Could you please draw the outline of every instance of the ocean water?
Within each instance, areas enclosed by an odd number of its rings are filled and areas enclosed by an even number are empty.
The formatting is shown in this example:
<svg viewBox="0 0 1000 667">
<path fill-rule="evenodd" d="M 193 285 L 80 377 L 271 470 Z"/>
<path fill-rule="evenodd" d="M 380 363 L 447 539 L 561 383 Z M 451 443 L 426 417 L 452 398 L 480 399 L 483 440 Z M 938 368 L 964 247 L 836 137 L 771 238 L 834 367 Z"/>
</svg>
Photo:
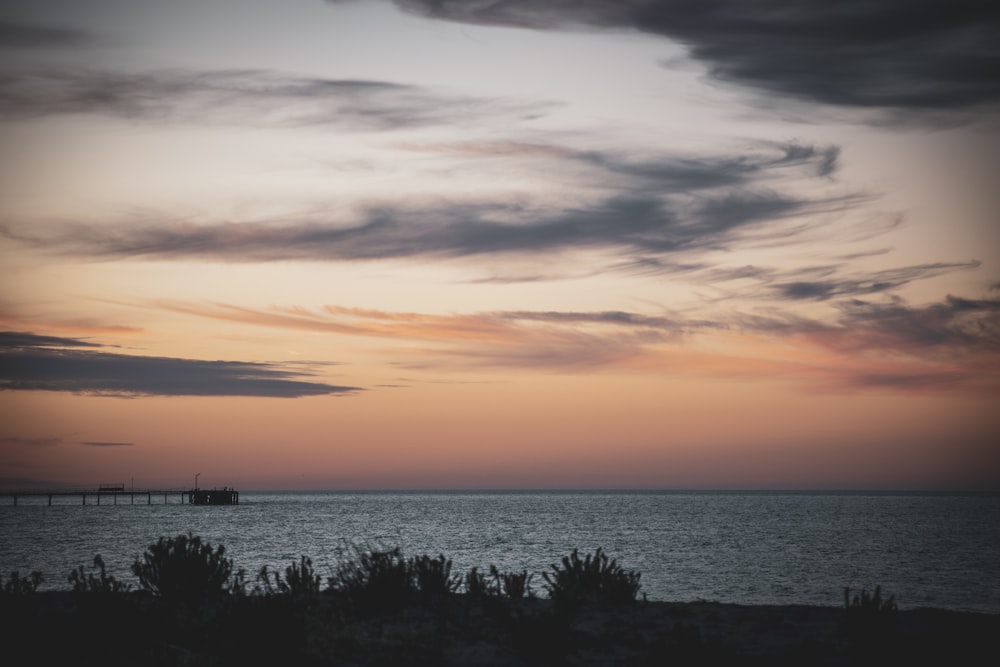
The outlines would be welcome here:
<svg viewBox="0 0 1000 667">
<path fill-rule="evenodd" d="M 129 504 L 128 498 L 81 506 L 79 498 L 61 498 L 49 507 L 45 498 L 0 499 L 0 573 L 41 571 L 45 578 L 42 589 L 68 589 L 68 572 L 101 554 L 111 575 L 135 584 L 129 565 L 160 537 L 192 532 L 213 545 L 225 544 L 228 556 L 252 578 L 262 565 L 281 570 L 304 554 L 324 578 L 356 548 L 401 547 L 405 555 L 445 555 L 453 561 L 453 572 L 462 573 L 473 567 L 534 572 L 533 589 L 544 595 L 541 574 L 577 547 L 582 553 L 600 547 L 626 569 L 640 571 L 642 590 L 652 600 L 706 600 L 747 604 L 843 605 L 843 587 L 872 590 L 877 584 L 904 609 L 922 607 L 1000 613 L 1000 495 L 938 495 L 622 492 L 461 492 L 360 493 L 242 492 L 239 506 L 208 507 L 179 504 L 178 496 L 153 498 L 157 505 Z"/>
</svg>

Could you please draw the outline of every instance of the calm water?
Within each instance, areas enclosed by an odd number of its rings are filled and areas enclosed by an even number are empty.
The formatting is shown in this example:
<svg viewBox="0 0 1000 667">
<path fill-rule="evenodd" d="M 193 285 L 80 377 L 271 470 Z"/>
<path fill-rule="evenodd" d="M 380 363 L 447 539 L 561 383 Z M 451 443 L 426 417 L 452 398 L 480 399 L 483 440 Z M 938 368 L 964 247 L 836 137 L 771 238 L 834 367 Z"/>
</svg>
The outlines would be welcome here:
<svg viewBox="0 0 1000 667">
<path fill-rule="evenodd" d="M 253 575 L 262 565 L 281 569 L 306 554 L 324 578 L 354 545 L 378 547 L 401 546 L 406 555 L 443 554 L 452 559 L 455 573 L 476 566 L 535 572 L 534 589 L 541 589 L 541 573 L 575 547 L 587 552 L 600 546 L 624 567 L 642 572 L 643 591 L 653 600 L 701 600 L 742 603 L 842 605 L 843 586 L 872 589 L 877 583 L 905 609 L 924 606 L 1000 613 L 1000 496 L 653 493 L 243 493 L 239 506 L 210 507 L 170 504 L 79 505 L 79 499 L 63 499 L 50 508 L 42 498 L 0 506 L 0 572 L 41 570 L 45 576 L 44 589 L 68 588 L 67 573 L 101 553 L 112 575 L 134 583 L 129 564 L 160 537 L 192 532 L 213 544 L 224 544 L 237 565 Z"/>
</svg>

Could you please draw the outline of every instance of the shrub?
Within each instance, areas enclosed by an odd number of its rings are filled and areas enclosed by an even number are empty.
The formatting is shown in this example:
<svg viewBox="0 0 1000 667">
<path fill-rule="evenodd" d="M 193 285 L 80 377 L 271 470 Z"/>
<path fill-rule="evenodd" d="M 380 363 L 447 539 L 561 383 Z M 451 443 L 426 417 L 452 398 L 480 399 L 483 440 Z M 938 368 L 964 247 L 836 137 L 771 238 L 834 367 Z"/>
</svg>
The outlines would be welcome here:
<svg viewBox="0 0 1000 667">
<path fill-rule="evenodd" d="M 518 600 L 527 597 L 534 597 L 530 587 L 530 583 L 535 573 L 530 574 L 525 570 L 518 572 L 505 572 L 501 573 L 495 566 L 491 566 L 490 571 L 495 583 L 494 587 L 498 594 L 504 595 L 513 600 Z"/>
<path fill-rule="evenodd" d="M 33 571 L 27 578 L 22 578 L 18 571 L 13 571 L 7 580 L 0 574 L 0 593 L 9 596 L 20 596 L 35 593 L 37 589 L 44 579 L 42 573 L 38 571 Z"/>
<path fill-rule="evenodd" d="M 452 561 L 443 555 L 434 558 L 424 555 L 410 559 L 408 563 L 411 579 L 417 591 L 426 597 L 443 597 L 456 591 L 461 583 L 461 577 L 451 575 Z"/>
<path fill-rule="evenodd" d="M 303 597 L 318 594 L 321 588 L 321 577 L 314 572 L 311 560 L 303 555 L 298 563 L 293 561 L 285 570 L 285 576 L 283 580 L 279 572 L 270 572 L 265 564 L 260 570 L 257 579 L 263 586 L 263 590 L 259 587 L 254 589 L 267 595 L 279 594 L 289 594 L 295 597 Z M 273 575 L 274 584 L 270 583 Z"/>
<path fill-rule="evenodd" d="M 493 589 L 485 575 L 478 571 L 478 567 L 473 567 L 465 576 L 463 580 L 466 594 L 474 598 L 482 598 L 493 594 Z"/>
<path fill-rule="evenodd" d="M 131 591 L 132 585 L 117 580 L 113 575 L 107 575 L 103 559 L 99 554 L 94 556 L 92 569 L 97 570 L 99 574 L 85 572 L 84 566 L 80 566 L 69 574 L 68 579 L 74 593 L 116 594 Z"/>
<path fill-rule="evenodd" d="M 330 588 L 368 601 L 378 605 L 403 603 L 413 590 L 410 569 L 399 548 L 380 551 L 368 551 L 356 550 L 356 558 L 339 564 L 334 574 L 329 580 Z"/>
<path fill-rule="evenodd" d="M 574 549 L 571 555 L 562 559 L 562 567 L 556 564 L 551 566 L 552 571 L 543 574 L 550 597 L 558 603 L 576 604 L 589 602 L 601 604 L 617 604 L 633 602 L 636 598 L 640 585 L 639 580 L 641 575 L 633 571 L 627 571 L 620 567 L 614 559 L 609 559 L 599 547 L 594 554 L 587 554 L 584 559 L 579 558 L 578 550 Z"/>
<path fill-rule="evenodd" d="M 853 648 L 858 654 L 859 659 L 876 664 L 889 656 L 887 652 L 895 633 L 895 622 L 897 607 L 893 596 L 883 600 L 880 587 L 876 586 L 873 595 L 865 590 L 851 598 L 849 587 L 844 589 L 845 608 L 846 612 L 845 627 Z"/>
<path fill-rule="evenodd" d="M 893 595 L 886 599 L 882 599 L 880 586 L 876 586 L 873 595 L 864 590 L 850 598 L 850 589 L 845 586 L 844 593 L 845 607 L 849 613 L 857 615 L 888 615 L 898 610 Z"/>
<path fill-rule="evenodd" d="M 138 578 L 143 588 L 172 602 L 192 604 L 223 595 L 229 590 L 228 586 L 233 567 L 233 561 L 225 557 L 225 546 L 219 545 L 214 551 L 209 543 L 202 543 L 201 538 L 188 533 L 174 538 L 161 538 L 147 549 L 142 560 L 136 559 L 132 566 L 132 571 Z"/>
</svg>

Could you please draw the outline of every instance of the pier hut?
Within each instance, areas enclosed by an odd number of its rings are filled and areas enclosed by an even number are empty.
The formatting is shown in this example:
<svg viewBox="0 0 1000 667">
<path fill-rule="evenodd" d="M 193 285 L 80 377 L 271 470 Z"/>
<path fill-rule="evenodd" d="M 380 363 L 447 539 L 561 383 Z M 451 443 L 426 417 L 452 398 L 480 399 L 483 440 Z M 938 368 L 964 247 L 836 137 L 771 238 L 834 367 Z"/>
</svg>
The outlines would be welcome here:
<svg viewBox="0 0 1000 667">
<path fill-rule="evenodd" d="M 235 505 L 239 503 L 239 493 L 234 489 L 227 487 L 220 489 L 195 489 L 187 492 L 188 500 L 189 504 L 198 505 Z"/>
</svg>

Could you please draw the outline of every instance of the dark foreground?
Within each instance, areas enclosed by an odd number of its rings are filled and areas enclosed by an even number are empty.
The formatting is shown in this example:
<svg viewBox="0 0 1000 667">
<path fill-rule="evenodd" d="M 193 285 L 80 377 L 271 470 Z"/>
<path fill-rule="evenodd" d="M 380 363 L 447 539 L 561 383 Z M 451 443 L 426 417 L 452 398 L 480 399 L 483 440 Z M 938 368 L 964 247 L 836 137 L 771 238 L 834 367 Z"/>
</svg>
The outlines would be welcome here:
<svg viewBox="0 0 1000 667">
<path fill-rule="evenodd" d="M 556 608 L 549 599 L 474 598 L 464 595 L 371 608 L 334 594 L 231 597 L 192 608 L 170 606 L 146 594 L 75 594 L 67 592 L 39 592 L 31 595 L 0 598 L 0 619 L 6 643 L 4 662 L 17 655 L 26 656 L 22 664 L 244 666 L 255 665 L 425 665 L 448 666 L 595 665 L 715 665 L 996 664 L 1000 616 L 922 609 L 864 618 L 850 617 L 844 608 L 743 606 L 702 602 L 688 603 L 642 602 L 616 607 Z"/>
</svg>

